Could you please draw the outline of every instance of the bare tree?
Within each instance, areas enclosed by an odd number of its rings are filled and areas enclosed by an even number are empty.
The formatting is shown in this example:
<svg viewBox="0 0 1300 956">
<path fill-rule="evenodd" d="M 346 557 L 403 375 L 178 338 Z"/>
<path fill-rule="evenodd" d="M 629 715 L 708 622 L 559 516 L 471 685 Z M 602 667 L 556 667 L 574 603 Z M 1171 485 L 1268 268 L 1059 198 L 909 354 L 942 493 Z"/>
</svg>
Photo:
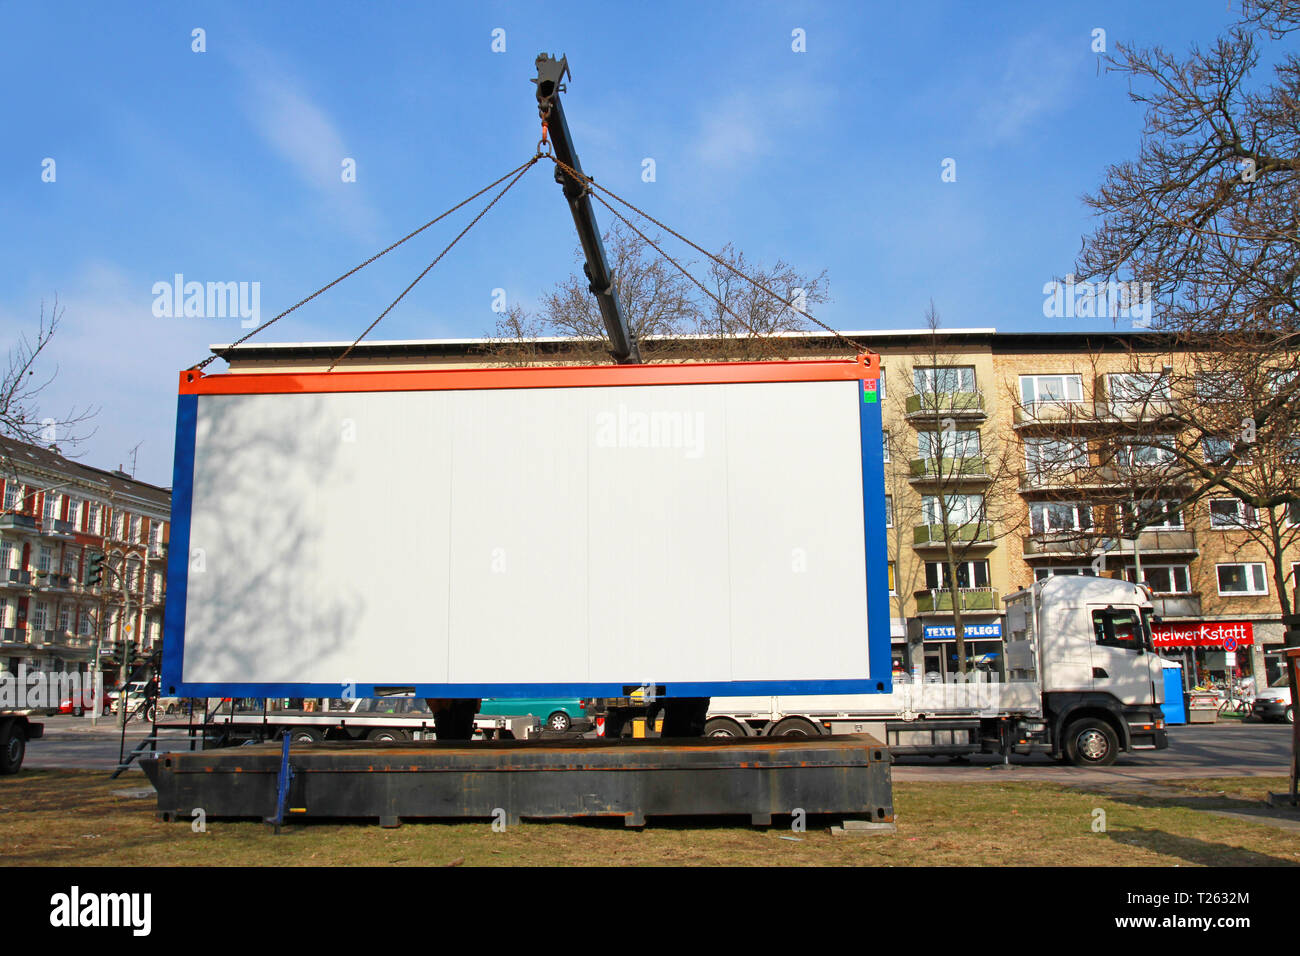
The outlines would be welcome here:
<svg viewBox="0 0 1300 956">
<path fill-rule="evenodd" d="M 1085 199 L 1102 221 L 1084 243 L 1075 269 L 1085 280 L 1138 282 L 1153 311 L 1152 325 L 1177 337 L 1180 346 L 1200 355 L 1225 385 L 1243 381 L 1235 424 L 1223 420 L 1222 410 L 1196 393 L 1177 412 L 1185 427 L 1169 445 L 1189 475 L 1201 477 L 1189 501 L 1220 487 L 1259 510 L 1288 507 L 1300 500 L 1297 484 L 1242 480 L 1242 464 L 1258 459 L 1284 463 L 1300 428 L 1300 377 L 1294 364 L 1300 320 L 1300 58 L 1292 47 L 1269 44 L 1300 28 L 1300 4 L 1292 0 L 1258 0 L 1245 4 L 1240 21 L 1208 48 L 1193 47 L 1186 56 L 1120 45 L 1109 61 L 1110 68 L 1130 78 L 1132 99 L 1147 106 L 1138 159 L 1111 166 L 1099 190 Z M 1278 591 L 1289 646 L 1300 647 L 1300 620 L 1283 588 Z M 1231 442 L 1224 453 L 1206 457 L 1187 450 L 1208 438 Z M 1293 741 L 1292 794 L 1300 790 L 1300 732 Z M 1263 440 L 1247 450 L 1246 434 Z M 1264 388 L 1251 386 L 1262 377 L 1271 380 Z M 1269 70 L 1259 69 L 1266 52 Z M 1292 698 L 1300 696 L 1293 676 Z"/>
<path fill-rule="evenodd" d="M 1023 522 L 1023 506 L 1018 498 L 1019 450 L 999 433 L 979 427 L 988 415 L 983 393 L 976 388 L 974 369 L 943 348 L 939 314 L 931 301 L 925 317 L 929 332 L 927 350 L 913 370 L 913 391 L 906 403 L 906 418 L 916 431 L 918 455 L 909 462 L 910 481 L 919 497 L 921 519 L 914 536 L 914 545 L 935 550 L 940 560 L 929 562 L 925 590 L 915 592 L 918 599 L 927 602 L 930 612 L 952 612 L 959 674 L 967 674 L 966 615 L 969 610 L 997 614 L 997 595 L 991 585 L 987 557 L 992 546 L 1003 537 L 1018 532 Z"/>
<path fill-rule="evenodd" d="M 40 360 L 54 336 L 66 310 L 58 305 L 57 296 L 48 314 L 42 301 L 36 336 L 30 338 L 24 332 L 9 350 L 6 365 L 0 380 L 0 456 L 5 474 L 17 477 L 12 452 L 15 443 L 49 446 L 53 445 L 70 446 L 88 438 L 93 432 L 84 430 L 96 412 L 93 408 L 78 409 L 74 407 L 60 418 L 42 414 L 39 404 L 40 396 L 57 374 L 57 368 L 46 376 L 38 375 Z"/>
<path fill-rule="evenodd" d="M 780 332 L 808 328 L 799 311 L 828 300 L 826 272 L 807 277 L 780 259 L 770 268 L 750 261 L 729 243 L 713 258 L 700 279 L 694 261 L 662 255 L 663 237 L 650 234 L 639 220 L 617 221 L 603 237 L 617 293 L 627 324 L 646 361 L 756 359 L 785 357 L 792 349 Z M 564 352 L 570 361 L 576 353 L 593 361 L 607 361 L 604 323 L 586 277 L 577 271 L 544 296 L 535 315 L 513 306 L 497 323 L 490 348 L 497 359 L 533 364 L 546 360 L 546 352 L 535 347 L 536 338 L 560 335 L 570 340 Z M 755 286 L 755 282 L 786 298 L 775 297 Z M 580 248 L 575 260 L 583 262 Z"/>
</svg>

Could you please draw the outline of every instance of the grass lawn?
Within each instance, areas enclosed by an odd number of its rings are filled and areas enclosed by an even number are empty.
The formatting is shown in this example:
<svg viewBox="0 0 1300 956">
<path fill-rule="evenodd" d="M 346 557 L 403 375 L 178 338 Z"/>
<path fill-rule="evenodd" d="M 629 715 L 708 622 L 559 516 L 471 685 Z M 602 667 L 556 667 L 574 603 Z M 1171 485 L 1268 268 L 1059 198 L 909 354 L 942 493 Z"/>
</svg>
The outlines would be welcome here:
<svg viewBox="0 0 1300 956">
<path fill-rule="evenodd" d="M 834 837 L 825 821 L 810 819 L 806 833 L 793 833 L 784 825 L 765 829 L 702 821 L 660 822 L 636 832 L 611 823 L 525 823 L 497 834 L 488 823 L 411 823 L 387 831 L 372 823 L 300 824 L 288 827 L 278 837 L 261 823 L 208 821 L 207 832 L 195 833 L 188 822 L 165 824 L 155 821 L 153 800 L 114 796 L 111 791 L 148 786 L 141 774 L 110 782 L 101 771 L 33 770 L 0 779 L 0 863 L 24 865 L 576 865 L 1300 865 L 1300 833 L 1200 811 L 1257 807 L 1268 790 L 1285 790 L 1285 778 L 1224 778 L 1171 782 L 1155 794 L 1121 793 L 1122 782 L 1102 788 L 1066 787 L 1058 784 L 897 782 L 894 787 L 897 833 L 886 835 Z M 1093 832 L 1096 809 L 1105 811 L 1105 832 Z"/>
</svg>

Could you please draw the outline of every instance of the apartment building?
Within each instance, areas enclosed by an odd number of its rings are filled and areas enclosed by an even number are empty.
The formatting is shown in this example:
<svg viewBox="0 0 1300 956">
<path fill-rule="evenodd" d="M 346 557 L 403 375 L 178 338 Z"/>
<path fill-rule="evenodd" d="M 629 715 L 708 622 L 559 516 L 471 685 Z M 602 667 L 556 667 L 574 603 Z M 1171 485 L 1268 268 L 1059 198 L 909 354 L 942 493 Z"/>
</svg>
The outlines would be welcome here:
<svg viewBox="0 0 1300 956">
<path fill-rule="evenodd" d="M 64 457 L 58 449 L 7 441 L 0 460 L 0 672 L 78 673 L 89 675 L 97 658 L 102 670 L 118 664 L 129 640 L 132 660 L 141 663 L 161 647 L 166 555 L 170 520 L 170 490 L 135 480 L 124 472 L 101 470 Z M 100 584 L 88 584 L 91 559 L 104 555 Z"/>
<path fill-rule="evenodd" d="M 889 545 L 892 637 L 896 674 L 949 676 L 958 669 L 955 620 L 960 613 L 969 667 L 999 670 L 1005 621 L 1004 596 L 1050 574 L 1099 574 L 1144 581 L 1156 593 L 1160 653 L 1183 661 L 1189 679 L 1223 679 L 1251 675 L 1263 682 L 1276 676 L 1284 631 L 1267 554 L 1250 533 L 1251 515 L 1228 499 L 1203 501 L 1187 509 L 1160 509 L 1160 519 L 1134 538 L 1123 536 L 1129 491 L 1133 510 L 1147 512 L 1182 491 L 1176 487 L 1129 488 L 1142 469 L 1113 474 L 1098 464 L 1096 438 L 1088 433 L 1092 409 L 1105 408 L 1108 420 L 1133 415 L 1134 362 L 1157 376 L 1188 364 L 1171 341 L 1148 333 L 1000 333 L 993 329 L 848 332 L 845 337 L 882 354 L 887 508 L 879 526 Z M 360 343 L 340 369 L 453 368 L 502 364 L 498 343 L 483 339 Z M 231 371 L 323 371 L 350 343 L 244 344 L 227 355 Z M 766 342 L 763 356 L 802 359 L 851 357 L 845 341 L 820 332 L 781 334 L 779 349 Z M 702 355 L 745 354 L 742 344 L 666 339 L 652 341 L 655 360 L 691 361 Z M 526 353 L 533 362 L 565 364 L 591 354 L 590 344 L 546 337 L 527 341 Z M 1061 466 L 1075 459 L 1087 466 L 1088 480 L 1064 478 Z M 1295 588 L 1300 548 L 1286 555 Z M 1144 453 L 1136 437 L 1129 460 L 1142 462 Z M 1300 524 L 1300 509 L 1291 508 L 1286 520 Z M 958 607 L 949 586 L 955 579 Z"/>
</svg>

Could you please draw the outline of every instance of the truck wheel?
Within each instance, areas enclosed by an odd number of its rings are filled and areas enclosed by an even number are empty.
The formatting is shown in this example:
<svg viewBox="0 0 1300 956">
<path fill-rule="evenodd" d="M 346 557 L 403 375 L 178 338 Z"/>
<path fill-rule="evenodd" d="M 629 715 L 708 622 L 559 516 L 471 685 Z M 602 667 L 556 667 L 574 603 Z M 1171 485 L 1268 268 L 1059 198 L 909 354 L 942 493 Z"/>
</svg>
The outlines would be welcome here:
<svg viewBox="0 0 1300 956">
<path fill-rule="evenodd" d="M 74 717 L 82 717 L 84 714 L 84 708 L 79 706 L 73 708 L 72 713 Z"/>
<path fill-rule="evenodd" d="M 705 737 L 744 737 L 748 736 L 743 727 L 737 722 L 729 718 L 720 717 L 711 719 L 706 722 L 704 733 Z"/>
<path fill-rule="evenodd" d="M 25 754 L 26 739 L 25 734 L 18 720 L 9 720 L 0 725 L 0 774 L 12 774 L 17 772 L 21 767 Z"/>
<path fill-rule="evenodd" d="M 571 728 L 572 724 L 571 719 L 567 713 L 563 711 L 556 711 L 547 718 L 547 726 L 550 730 L 561 733 L 566 732 Z"/>
<path fill-rule="evenodd" d="M 1119 745 L 1116 733 L 1108 723 L 1098 718 L 1084 718 L 1071 724 L 1066 732 L 1065 749 L 1069 761 L 1076 766 L 1108 766 L 1114 763 L 1118 755 Z"/>
<path fill-rule="evenodd" d="M 1285 712 L 1284 720 L 1287 723 L 1293 724 L 1295 719 L 1294 712 L 1294 707 L 1288 707 Z"/>
<path fill-rule="evenodd" d="M 301 727 L 289 729 L 288 733 L 292 743 L 316 743 L 323 740 L 323 735 L 321 731 L 313 727 Z"/>
<path fill-rule="evenodd" d="M 821 735 L 821 731 L 813 722 L 801 717 L 787 717 L 778 722 L 771 732 L 769 736 L 803 736 L 812 737 Z"/>
<path fill-rule="evenodd" d="M 369 740 L 381 742 L 389 742 L 404 741 L 409 739 L 408 732 L 402 729 L 377 728 L 370 731 L 368 735 Z"/>
</svg>

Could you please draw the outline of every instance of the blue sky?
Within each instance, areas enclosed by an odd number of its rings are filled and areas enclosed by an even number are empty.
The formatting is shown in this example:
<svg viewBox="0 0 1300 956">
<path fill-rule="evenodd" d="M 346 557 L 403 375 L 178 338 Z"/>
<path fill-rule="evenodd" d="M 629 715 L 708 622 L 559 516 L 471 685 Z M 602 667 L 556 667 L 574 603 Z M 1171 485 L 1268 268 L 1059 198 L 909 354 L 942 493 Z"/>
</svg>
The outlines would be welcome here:
<svg viewBox="0 0 1300 956">
<path fill-rule="evenodd" d="M 5 147 L 0 153 L 0 325 L 7 345 L 34 328 L 42 299 L 68 309 L 45 370 L 59 370 L 42 410 L 57 416 L 73 405 L 99 407 L 96 434 L 76 451 L 86 463 L 115 468 L 140 441 L 137 477 L 170 485 L 176 373 L 243 332 L 237 318 L 155 318 L 153 285 L 181 272 L 187 281 L 258 282 L 266 319 L 529 157 L 540 134 L 530 79 L 537 52 L 567 53 L 574 74 L 564 101 L 582 163 L 598 180 L 710 249 L 733 240 L 750 258 L 829 273 L 831 297 L 818 316 L 842 330 L 916 328 L 933 298 L 947 327 L 1044 328 L 1042 285 L 1068 271 L 1090 219 L 1079 198 L 1098 183 L 1107 164 L 1135 156 L 1141 116 L 1122 77 L 1099 72 L 1092 31 L 1102 27 L 1107 39 L 1184 50 L 1193 42 L 1209 43 L 1233 18 L 1224 0 L 1165 3 L 563 3 L 0 4 L 0 63 Z M 381 339 L 477 336 L 492 329 L 494 288 L 528 308 L 574 267 L 576 236 L 558 188 L 540 165 L 513 190 L 371 335 Z M 473 215 L 467 211 L 428 232 L 262 334 L 268 342 L 355 338 Z M 356 160 L 357 182 L 342 182 L 343 159 Z M 806 53 L 791 50 L 794 29 L 806 31 Z M 205 30 L 206 52 L 192 52 L 193 29 Z M 942 162 L 955 159 L 956 182 L 942 182 Z M 640 178 L 646 157 L 656 160 L 656 182 Z M 505 30 L 505 52 L 492 52 L 495 29 Z M 41 181 L 45 159 L 54 159 L 55 181 Z"/>
</svg>

